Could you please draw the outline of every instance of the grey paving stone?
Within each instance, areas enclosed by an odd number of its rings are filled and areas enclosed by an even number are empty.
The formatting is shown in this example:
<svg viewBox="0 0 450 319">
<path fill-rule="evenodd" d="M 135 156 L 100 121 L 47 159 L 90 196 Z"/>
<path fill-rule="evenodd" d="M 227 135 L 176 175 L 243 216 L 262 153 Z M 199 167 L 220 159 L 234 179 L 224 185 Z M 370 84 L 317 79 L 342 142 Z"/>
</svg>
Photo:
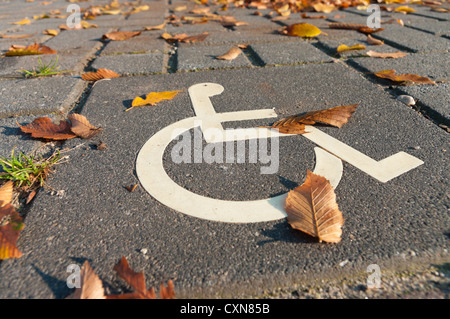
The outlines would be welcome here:
<svg viewBox="0 0 450 319">
<path fill-rule="evenodd" d="M 410 54 L 403 58 L 397 59 L 360 58 L 352 60 L 354 64 L 362 67 L 372 73 L 377 72 L 382 70 L 393 69 L 397 70 L 397 74 L 412 73 L 427 77 L 435 81 L 450 81 L 450 72 L 449 68 L 444 66 L 448 65 L 449 53 L 442 54 Z"/>
<path fill-rule="evenodd" d="M 218 32 L 210 32 L 209 36 L 204 41 L 199 43 L 195 43 L 195 46 L 213 45 L 224 44 L 243 44 L 263 42 L 288 41 L 292 41 L 296 40 L 303 41 L 299 38 L 285 36 L 274 32 L 269 30 L 237 31 L 230 31 Z M 182 43 L 178 45 L 181 47 L 186 46 L 191 46 L 191 45 Z"/>
<path fill-rule="evenodd" d="M 178 27 L 170 24 L 167 25 L 165 29 L 169 34 L 176 34 L 185 33 L 191 35 L 195 33 L 218 31 L 226 31 L 226 27 L 225 29 L 220 23 L 213 21 L 210 22 L 202 24 L 182 24 L 184 25 Z"/>
<path fill-rule="evenodd" d="M 79 98 L 85 86 L 85 82 L 79 78 L 65 77 L 54 77 L 50 78 L 44 78 L 21 80 L 4 80 L 0 81 L 1 90 L 0 91 L 0 118 L 24 115 L 30 115 L 47 114 L 55 112 L 67 112 Z"/>
<path fill-rule="evenodd" d="M 226 53 L 233 45 L 222 45 L 220 46 L 194 47 L 182 47 L 178 48 L 177 59 L 177 71 L 192 71 L 204 69 L 218 69 L 223 68 L 246 67 L 250 67 L 252 66 L 250 62 L 246 57 L 244 53 L 242 53 L 235 59 L 230 61 L 214 59 L 215 57 Z"/>
<path fill-rule="evenodd" d="M 251 48 L 266 65 L 291 64 L 314 62 L 331 62 L 333 59 L 315 47 L 311 44 L 307 42 L 296 41 L 294 42 L 252 44 Z"/>
<path fill-rule="evenodd" d="M 436 86 L 415 86 L 401 87 L 400 90 L 404 92 L 404 93 L 413 97 L 419 102 L 438 114 L 441 117 L 447 120 L 450 120 L 450 83 L 443 83 Z"/>
<path fill-rule="evenodd" d="M 89 28 L 91 29 L 75 30 L 66 30 L 61 32 L 56 36 L 45 42 L 44 44 L 57 51 L 61 53 L 67 53 L 81 51 L 91 52 L 101 47 L 102 43 L 100 41 L 102 37 L 105 33 L 107 33 L 111 30 L 107 28 Z"/>
<path fill-rule="evenodd" d="M 152 52 L 164 52 L 168 51 L 168 46 L 166 43 L 166 41 L 160 38 L 159 32 L 153 31 L 145 31 L 140 35 L 124 41 L 109 41 L 106 46 L 101 52 L 102 55 L 105 55 L 121 53 Z"/>
<path fill-rule="evenodd" d="M 145 54 L 126 54 L 102 56 L 96 58 L 92 65 L 93 70 L 94 69 L 104 68 L 112 70 L 121 75 L 131 75 L 148 74 L 164 72 L 165 66 L 165 55 L 161 53 L 147 53 Z"/>
<path fill-rule="evenodd" d="M 432 18 L 444 21 L 448 21 L 450 20 L 450 16 L 449 13 L 445 13 L 433 11 L 432 12 L 430 8 L 429 10 L 421 10 L 417 12 L 416 12 L 412 14 L 423 16 Z"/>
<path fill-rule="evenodd" d="M 258 29 L 265 29 L 276 30 L 280 28 L 279 24 L 271 21 L 265 17 L 252 15 L 249 15 L 245 16 L 241 16 L 236 20 L 248 23 L 247 25 L 238 26 L 234 26 L 233 29 L 242 31 Z"/>
<path fill-rule="evenodd" d="M 450 22 L 437 22 L 435 23 L 415 23 L 410 25 L 410 27 L 416 29 L 436 35 L 445 35 L 450 36 Z"/>
<path fill-rule="evenodd" d="M 450 40 L 448 39 L 436 36 L 431 36 L 428 34 L 418 30 L 403 27 L 399 25 L 389 25 L 385 31 L 374 33 L 373 37 L 384 40 L 391 45 L 397 45 L 408 49 L 414 52 L 447 52 L 450 48 Z"/>
<path fill-rule="evenodd" d="M 74 263 L 80 265 L 87 259 L 106 286 L 116 288 L 113 267 L 122 256 L 126 256 L 133 268 L 145 271 L 147 286 L 156 286 L 174 277 L 178 297 L 237 297 L 253 293 L 258 295 L 270 288 L 296 284 L 311 276 L 323 273 L 339 276 L 339 263 L 347 259 L 352 272 L 364 273 L 368 265 L 393 260 L 399 264 L 410 264 L 412 260 L 395 257 L 413 249 L 415 258 L 426 258 L 450 248 L 447 235 L 449 221 L 446 190 L 449 182 L 448 161 L 448 135 L 430 121 L 404 105 L 345 65 L 335 63 L 296 66 L 169 74 L 147 77 L 121 78 L 98 82 L 82 111 L 90 122 L 103 128 L 102 140 L 109 146 L 103 151 L 93 150 L 87 144 L 70 152 L 70 163 L 59 167 L 49 180 L 49 185 L 57 190 L 64 190 L 64 196 L 56 197 L 44 189 L 27 213 L 26 225 L 17 244 L 24 254 L 20 259 L 3 261 L 0 268 L 1 283 L 0 296 L 4 298 L 65 298 L 71 291 L 66 287 L 67 266 Z M 345 219 L 342 240 L 338 245 L 319 244 L 309 237 L 291 229 L 285 220 L 251 224 L 227 224 L 197 219 L 174 211 L 159 203 L 139 186 L 132 194 L 123 187 L 138 182 L 133 172 L 137 153 L 145 142 L 155 133 L 174 122 L 194 115 L 187 92 L 188 86 L 204 82 L 220 83 L 226 90 L 212 100 L 218 112 L 275 108 L 279 117 L 339 105 L 361 102 L 351 120 L 342 128 L 319 127 L 322 131 L 344 142 L 378 161 L 402 150 L 424 161 L 423 165 L 386 183 L 381 183 L 344 162 L 344 175 L 336 191 L 339 205 Z M 227 173 L 219 165 L 199 164 L 176 165 L 170 161 L 170 145 L 164 160 L 165 170 L 178 184 L 204 196 L 234 200 L 261 199 L 284 192 L 303 181 L 307 169 L 314 166 L 313 144 L 301 135 L 280 139 L 280 169 L 277 175 L 259 175 L 259 165 L 230 165 Z M 174 99 L 158 106 L 124 112 L 133 97 L 148 93 L 169 90 L 183 90 Z M 267 125 L 275 119 L 251 121 L 250 125 Z M 70 140 L 64 147 L 73 147 L 81 144 L 80 140 Z M 228 127 L 247 127 L 247 123 L 226 123 Z M 146 255 L 139 253 L 143 247 L 148 250 Z"/>
</svg>

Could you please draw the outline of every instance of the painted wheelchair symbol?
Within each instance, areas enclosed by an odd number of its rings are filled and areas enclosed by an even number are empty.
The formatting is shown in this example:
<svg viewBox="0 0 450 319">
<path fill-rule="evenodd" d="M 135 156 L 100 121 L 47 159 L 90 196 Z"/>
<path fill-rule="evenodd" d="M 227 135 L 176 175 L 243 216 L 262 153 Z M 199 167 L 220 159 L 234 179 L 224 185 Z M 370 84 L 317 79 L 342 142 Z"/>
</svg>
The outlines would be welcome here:
<svg viewBox="0 0 450 319">
<path fill-rule="evenodd" d="M 229 201 L 210 198 L 193 193 L 175 183 L 166 173 L 163 164 L 163 155 L 167 146 L 175 139 L 173 132 L 177 130 L 178 136 L 187 131 L 199 126 L 203 132 L 210 128 L 223 130 L 221 122 L 269 118 L 278 117 L 273 109 L 264 109 L 244 111 L 217 113 L 210 100 L 212 96 L 221 94 L 224 90 L 223 86 L 215 83 L 202 83 L 191 86 L 188 91 L 196 116 L 184 119 L 165 127 L 154 135 L 144 145 L 137 156 L 136 167 L 137 175 L 142 185 L 147 192 L 161 203 L 179 212 L 199 218 L 215 221 L 239 223 L 263 222 L 285 218 L 284 203 L 287 193 L 272 198 L 250 201 Z M 399 152 L 380 161 L 375 160 L 321 131 L 317 127 L 308 126 L 306 130 L 310 133 L 301 135 L 321 147 L 315 147 L 316 163 L 314 172 L 327 178 L 335 189 L 343 175 L 343 160 L 379 181 L 384 183 L 423 164 L 424 162 L 404 152 Z M 264 128 L 246 128 L 241 130 L 246 139 L 261 136 L 271 137 L 276 136 L 282 137 L 290 135 Z M 218 141 L 204 134 L 205 141 L 209 143 Z"/>
</svg>

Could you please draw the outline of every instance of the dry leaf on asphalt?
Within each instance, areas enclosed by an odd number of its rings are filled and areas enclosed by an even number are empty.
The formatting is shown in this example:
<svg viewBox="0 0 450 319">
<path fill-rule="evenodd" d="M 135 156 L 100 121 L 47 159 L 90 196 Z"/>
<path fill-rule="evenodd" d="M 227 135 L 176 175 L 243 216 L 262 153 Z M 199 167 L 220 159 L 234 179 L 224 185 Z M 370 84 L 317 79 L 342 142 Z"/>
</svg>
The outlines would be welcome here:
<svg viewBox="0 0 450 319">
<path fill-rule="evenodd" d="M 239 56 L 242 52 L 238 47 L 232 47 L 229 51 L 222 55 L 216 57 L 216 59 L 223 60 L 233 60 Z"/>
<path fill-rule="evenodd" d="M 106 299 L 102 282 L 98 276 L 94 271 L 90 265 L 88 261 L 85 261 L 81 269 L 80 274 L 80 288 L 76 288 L 75 292 L 65 299 Z"/>
<path fill-rule="evenodd" d="M 155 105 L 161 101 L 166 100 L 172 100 L 180 91 L 166 91 L 162 92 L 152 92 L 148 94 L 147 94 L 145 100 L 140 97 L 136 97 L 132 102 L 132 107 L 126 110 L 127 111 L 128 111 L 136 107 L 148 105 Z"/>
<path fill-rule="evenodd" d="M 309 15 L 306 13 L 302 13 L 301 17 L 304 19 L 327 19 L 328 17 L 329 16 L 323 15 Z"/>
<path fill-rule="evenodd" d="M 313 25 L 306 23 L 299 23 L 297 24 L 293 24 L 286 27 L 280 30 L 280 33 L 286 35 L 290 36 L 305 37 L 314 37 L 322 33 L 320 29 Z"/>
<path fill-rule="evenodd" d="M 43 34 L 48 35 L 55 36 L 59 34 L 59 31 L 55 29 L 47 29 L 43 31 Z"/>
<path fill-rule="evenodd" d="M 366 40 L 368 44 L 373 45 L 383 45 L 384 43 L 383 41 L 373 38 L 370 34 L 368 35 L 367 36 L 367 40 Z"/>
<path fill-rule="evenodd" d="M 292 227 L 317 238 L 321 242 L 337 243 L 341 241 L 342 227 L 344 220 L 341 212 L 338 207 L 335 194 L 333 188 L 327 179 L 308 170 L 305 182 L 300 186 L 289 192 L 285 204 L 285 210 L 288 216 L 287 218 L 289 223 Z"/>
<path fill-rule="evenodd" d="M 312 125 L 318 123 L 331 125 L 340 128 L 349 120 L 359 104 L 354 104 L 352 105 L 345 105 L 323 110 L 308 112 L 302 115 L 291 116 L 276 122 L 269 128 L 278 129 L 280 133 L 291 134 L 301 134 L 305 133 L 305 125 Z"/>
<path fill-rule="evenodd" d="M 361 32 L 365 34 L 369 34 L 381 31 L 385 30 L 383 28 L 379 28 L 375 29 L 369 27 L 365 25 L 360 24 L 346 23 L 328 23 L 329 28 L 334 29 L 340 29 L 355 30 Z"/>
<path fill-rule="evenodd" d="M 405 57 L 407 54 L 407 53 L 399 51 L 398 51 L 391 53 L 383 53 L 377 52 L 370 50 L 371 51 L 367 51 L 366 54 L 371 57 L 378 58 L 395 58 L 393 59 Z"/>
<path fill-rule="evenodd" d="M 165 39 L 168 43 L 181 42 L 188 43 L 192 43 L 201 42 L 205 40 L 209 34 L 208 32 L 204 32 L 198 35 L 190 36 L 186 34 L 180 34 L 173 36 L 166 32 L 161 35 L 161 38 Z"/>
<path fill-rule="evenodd" d="M 239 21 L 234 17 L 232 16 L 222 16 L 219 21 L 224 27 L 230 27 L 247 25 L 249 24 L 247 22 Z"/>
<path fill-rule="evenodd" d="M 83 29 L 96 28 L 98 28 L 98 25 L 90 23 L 86 21 L 81 21 L 80 23 Z"/>
<path fill-rule="evenodd" d="M 74 114 L 69 114 L 68 117 L 71 122 L 71 131 L 79 137 L 84 138 L 82 139 L 87 139 L 91 138 L 100 132 L 102 129 L 94 126 L 89 123 L 85 116 L 79 114 L 73 113 Z"/>
<path fill-rule="evenodd" d="M 401 6 L 396 8 L 395 7 L 394 12 L 400 12 L 405 14 L 415 12 L 416 10 L 407 6 Z"/>
<path fill-rule="evenodd" d="M 130 267 L 125 257 L 122 257 L 118 264 L 115 265 L 114 269 L 119 277 L 125 280 L 135 291 L 131 293 L 128 293 L 120 295 L 108 295 L 106 299 L 156 299 L 156 295 L 153 287 L 147 290 L 145 282 L 145 277 L 143 272 L 136 272 L 132 269 Z M 161 285 L 160 290 L 160 299 L 174 299 L 175 296 L 173 283 L 170 279 L 168 282 L 168 286 Z"/>
<path fill-rule="evenodd" d="M 20 232 L 24 226 L 22 219 L 11 204 L 3 202 L 0 202 L 0 260 L 12 258 L 18 258 L 22 256 L 22 254 L 17 247 L 17 242 Z"/>
<path fill-rule="evenodd" d="M 364 50 L 367 48 L 364 45 L 360 44 L 354 45 L 349 47 L 349 46 L 342 44 L 344 45 L 340 45 L 337 49 L 337 52 L 340 53 L 353 50 Z"/>
<path fill-rule="evenodd" d="M 18 21 L 11 24 L 18 25 L 27 25 L 31 23 L 31 20 L 27 19 L 23 19 L 23 20 Z"/>
<path fill-rule="evenodd" d="M 0 202 L 4 202 L 2 203 L 5 204 L 11 203 L 13 195 L 13 182 L 11 181 L 9 181 L 4 184 L 0 186 Z"/>
<path fill-rule="evenodd" d="M 0 33 L 0 38 L 11 39 L 24 39 L 32 37 L 35 34 L 30 34 L 14 35 L 6 35 L 8 34 L 1 35 Z"/>
<path fill-rule="evenodd" d="M 121 76 L 115 72 L 111 70 L 105 69 L 99 69 L 95 72 L 88 72 L 81 75 L 82 79 L 88 81 L 95 81 L 103 79 L 111 78 L 115 78 Z"/>
<path fill-rule="evenodd" d="M 29 124 L 25 126 L 20 126 L 19 124 L 21 130 L 25 133 L 29 133 L 32 137 L 53 140 L 62 140 L 71 139 L 77 136 L 71 131 L 71 124 L 66 121 L 60 121 L 59 125 L 54 124 L 50 118 L 46 117 L 39 117 Z"/>
<path fill-rule="evenodd" d="M 154 26 L 144 27 L 143 31 L 144 30 L 145 31 L 160 30 L 164 29 L 164 28 L 166 24 L 165 23 L 158 25 Z"/>
<path fill-rule="evenodd" d="M 120 41 L 127 40 L 133 37 L 138 36 L 141 34 L 141 31 L 117 31 L 113 32 L 107 33 L 102 36 L 102 39 L 108 39 L 114 41 Z"/>
<path fill-rule="evenodd" d="M 33 55 L 50 54 L 54 54 L 58 52 L 48 47 L 41 44 L 36 44 L 36 43 L 25 47 L 24 46 L 12 45 L 9 50 L 5 54 L 5 56 L 14 56 Z"/>
<path fill-rule="evenodd" d="M 330 4 L 316 3 L 317 4 L 313 4 L 312 6 L 316 12 L 329 13 L 337 9 L 334 5 Z"/>
<path fill-rule="evenodd" d="M 374 73 L 374 75 L 380 78 L 388 79 L 401 85 L 406 84 L 410 82 L 417 83 L 428 83 L 432 84 L 437 85 L 435 82 L 426 77 L 421 76 L 414 74 L 395 74 L 396 70 L 384 70 Z"/>
</svg>

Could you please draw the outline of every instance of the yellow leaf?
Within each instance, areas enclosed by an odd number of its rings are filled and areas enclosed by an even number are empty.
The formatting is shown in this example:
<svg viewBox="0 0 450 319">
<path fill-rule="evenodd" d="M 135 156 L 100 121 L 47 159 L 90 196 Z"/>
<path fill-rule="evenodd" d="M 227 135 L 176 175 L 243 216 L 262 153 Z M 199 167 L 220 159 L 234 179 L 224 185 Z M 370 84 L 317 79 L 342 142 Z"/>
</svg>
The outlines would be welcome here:
<svg viewBox="0 0 450 319">
<path fill-rule="evenodd" d="M 344 45 L 340 45 L 337 49 L 337 52 L 340 53 L 345 52 L 351 50 L 363 50 L 367 48 L 363 45 L 362 44 L 354 45 L 350 47 L 346 45 L 342 44 Z"/>
<path fill-rule="evenodd" d="M 150 93 L 146 96 L 145 100 L 140 97 L 136 97 L 133 101 L 132 103 L 132 107 L 126 110 L 127 111 L 139 106 L 151 105 L 155 105 L 161 101 L 166 100 L 170 100 L 174 98 L 180 91 L 166 91 L 162 92 L 152 92 Z"/>
<path fill-rule="evenodd" d="M 117 10 L 102 10 L 102 14 L 107 15 L 117 15 L 121 13 L 121 10 L 119 9 Z"/>
<path fill-rule="evenodd" d="M 282 32 L 282 33 L 290 36 L 305 37 L 314 37 L 322 33 L 320 29 L 313 25 L 306 23 L 297 23 L 299 24 L 295 24 L 287 26 Z"/>
<path fill-rule="evenodd" d="M 19 25 L 26 25 L 31 23 L 32 22 L 28 19 L 23 19 L 23 20 L 15 22 L 12 24 Z"/>
<path fill-rule="evenodd" d="M 337 9 L 334 5 L 330 5 L 321 3 L 317 3 L 312 5 L 315 11 L 318 12 L 329 13 Z"/>
<path fill-rule="evenodd" d="M 85 21 L 81 21 L 81 25 L 83 29 L 96 28 L 98 27 L 98 25 L 89 23 L 90 22 Z"/>
<path fill-rule="evenodd" d="M 54 36 L 58 35 L 59 33 L 59 31 L 54 29 L 47 29 L 43 31 L 43 34 Z"/>
<path fill-rule="evenodd" d="M 413 12 L 415 12 L 415 10 L 414 9 L 407 6 L 399 6 L 401 7 L 397 7 L 394 11 L 395 12 L 400 12 L 405 14 Z"/>
</svg>

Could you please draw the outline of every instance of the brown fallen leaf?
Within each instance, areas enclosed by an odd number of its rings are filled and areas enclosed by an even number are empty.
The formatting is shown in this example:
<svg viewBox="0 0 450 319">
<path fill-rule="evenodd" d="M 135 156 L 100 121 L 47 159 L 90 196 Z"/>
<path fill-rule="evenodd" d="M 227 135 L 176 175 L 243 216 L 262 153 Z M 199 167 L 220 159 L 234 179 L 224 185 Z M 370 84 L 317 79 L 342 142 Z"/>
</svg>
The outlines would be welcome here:
<svg viewBox="0 0 450 319">
<path fill-rule="evenodd" d="M 5 56 L 15 56 L 34 55 L 49 54 L 53 54 L 57 53 L 56 51 L 47 46 L 45 46 L 41 44 L 35 44 L 37 43 L 30 45 L 25 47 L 12 45 L 10 49 L 5 54 Z"/>
<path fill-rule="evenodd" d="M 111 70 L 105 69 L 99 69 L 95 72 L 88 72 L 81 75 L 82 79 L 88 81 L 95 81 L 103 79 L 120 77 L 120 75 L 115 72 Z"/>
<path fill-rule="evenodd" d="M 11 203 L 13 196 L 13 182 L 11 181 L 9 181 L 4 184 L 0 186 L 0 202 L 3 202 L 3 204 L 7 204 Z"/>
<path fill-rule="evenodd" d="M 144 27 L 144 29 L 142 30 L 147 31 L 160 30 L 164 29 L 164 28 L 166 24 L 165 23 L 158 25 L 154 26 Z"/>
<path fill-rule="evenodd" d="M 414 74 L 395 74 L 396 70 L 383 70 L 378 72 L 374 73 L 374 75 L 380 78 L 388 79 L 401 85 L 406 84 L 411 82 L 416 83 L 423 83 L 421 84 L 428 83 L 436 85 L 437 85 L 435 82 L 426 77 L 421 76 Z"/>
<path fill-rule="evenodd" d="M 97 150 L 105 150 L 107 148 L 107 144 L 101 141 L 97 144 L 96 145 Z"/>
<path fill-rule="evenodd" d="M 366 40 L 368 44 L 373 45 L 383 45 L 384 43 L 385 42 L 374 38 L 369 34 L 368 36 L 367 34 L 367 40 Z"/>
<path fill-rule="evenodd" d="M 232 47 L 229 51 L 222 55 L 215 57 L 216 59 L 223 60 L 233 60 L 239 56 L 242 52 L 238 47 Z"/>
<path fill-rule="evenodd" d="M 147 290 L 145 282 L 145 276 L 143 272 L 136 272 L 129 266 L 128 262 L 125 257 L 122 257 L 120 261 L 114 267 L 115 272 L 116 270 L 118 276 L 126 281 L 135 291 L 131 293 L 128 293 L 120 295 L 108 295 L 106 299 L 156 299 L 156 295 L 153 287 Z M 161 285 L 160 294 L 161 299 L 175 299 L 174 287 L 173 282 L 169 279 L 167 288 L 163 285 Z"/>
<path fill-rule="evenodd" d="M 0 33 L 0 38 L 11 39 L 23 39 L 32 37 L 35 34 L 29 34 L 13 35 L 9 35 L 5 34 L 1 35 Z"/>
<path fill-rule="evenodd" d="M 306 13 L 302 13 L 301 17 L 305 19 L 327 19 L 328 17 L 329 16 L 323 15 L 309 15 Z"/>
<path fill-rule="evenodd" d="M 117 31 L 113 32 L 107 33 L 102 36 L 102 39 L 108 39 L 114 41 L 120 41 L 127 40 L 133 37 L 138 36 L 141 34 L 141 31 Z"/>
<path fill-rule="evenodd" d="M 329 28 L 334 29 L 340 29 L 355 30 L 365 34 L 375 33 L 376 32 L 382 31 L 385 29 L 381 28 L 374 29 L 364 25 L 360 24 L 346 23 L 328 23 Z"/>
<path fill-rule="evenodd" d="M 365 53 L 368 55 L 368 56 L 378 58 L 395 58 L 393 59 L 405 57 L 407 54 L 407 53 L 399 51 L 398 51 L 391 53 L 381 53 L 370 50 Z"/>
<path fill-rule="evenodd" d="M 235 17 L 231 16 L 222 16 L 219 21 L 224 27 L 230 27 L 239 26 L 248 25 L 248 23 L 243 21 L 238 21 Z"/>
<path fill-rule="evenodd" d="M 126 110 L 127 111 L 128 111 L 136 107 L 148 105 L 155 105 L 161 101 L 166 100 L 172 100 L 180 91 L 166 91 L 162 92 L 152 92 L 148 94 L 147 94 L 145 100 L 140 97 L 136 97 L 132 102 L 132 107 Z"/>
<path fill-rule="evenodd" d="M 86 117 L 80 114 L 72 113 L 74 114 L 69 114 L 68 117 L 71 122 L 71 131 L 79 137 L 84 138 L 82 139 L 87 139 L 91 138 L 97 134 L 103 129 L 99 128 L 98 128 L 90 124 Z"/>
<path fill-rule="evenodd" d="M 384 30 L 384 28 L 378 28 L 376 29 L 365 26 L 363 27 L 358 29 L 357 31 L 358 31 L 365 34 L 369 34 L 379 32 Z"/>
<path fill-rule="evenodd" d="M 353 50 L 364 50 L 367 48 L 364 45 L 360 44 L 354 45 L 349 47 L 349 46 L 343 44 L 343 45 L 338 46 L 337 51 L 337 53 L 340 53 Z"/>
<path fill-rule="evenodd" d="M 18 258 L 22 256 L 22 254 L 17 247 L 17 242 L 20 232 L 24 226 L 22 219 L 11 204 L 1 201 L 0 204 L 0 260 L 12 258 Z"/>
<path fill-rule="evenodd" d="M 21 130 L 25 133 L 29 133 L 32 137 L 53 140 L 62 140 L 71 139 L 77 136 L 71 131 L 71 124 L 66 121 L 60 121 L 59 125 L 54 124 L 50 118 L 46 117 L 38 117 L 31 123 L 25 126 L 19 126 Z"/>
<path fill-rule="evenodd" d="M 165 39 L 168 43 L 182 42 L 186 43 L 190 43 L 201 42 L 205 40 L 209 34 L 208 32 L 202 32 L 204 33 L 198 35 L 190 36 L 184 33 L 173 36 L 168 33 L 164 32 L 161 36 L 161 38 Z"/>
<path fill-rule="evenodd" d="M 337 9 L 333 4 L 326 4 L 320 3 L 316 3 L 312 5 L 312 6 L 316 12 L 329 13 Z"/>
<path fill-rule="evenodd" d="M 132 192 L 137 188 L 138 184 L 133 184 L 135 185 L 131 185 L 124 187 L 130 192 Z"/>
<path fill-rule="evenodd" d="M 278 129 L 280 133 L 291 134 L 301 134 L 305 133 L 305 125 L 312 125 L 318 123 L 331 125 L 340 128 L 349 120 L 359 104 L 354 104 L 352 105 L 345 105 L 323 110 L 308 112 L 302 115 L 291 116 L 280 120 L 274 123 L 270 128 Z"/>
<path fill-rule="evenodd" d="M 81 269 L 80 274 L 80 288 L 76 288 L 75 292 L 65 299 L 106 299 L 102 282 L 98 276 L 94 271 L 90 265 L 88 261 L 85 261 Z"/>
<path fill-rule="evenodd" d="M 34 190 L 32 191 L 28 194 L 26 201 L 26 204 L 29 204 L 34 197 L 35 197 L 36 193 L 36 191 Z"/>
<path fill-rule="evenodd" d="M 308 234 L 314 237 L 318 238 L 319 242 L 325 241 L 331 243 L 336 243 L 340 242 L 342 233 L 342 227 L 344 219 L 336 201 L 336 197 L 333 188 L 327 179 L 308 170 L 305 182 L 300 186 L 289 192 L 285 204 L 285 210 L 288 216 L 287 218 L 289 223 L 292 227 Z"/>
<path fill-rule="evenodd" d="M 208 37 L 209 33 L 208 32 L 204 32 L 198 35 L 190 36 L 189 36 L 185 38 L 180 40 L 180 42 L 189 43 L 193 43 L 202 42 Z"/>
</svg>

